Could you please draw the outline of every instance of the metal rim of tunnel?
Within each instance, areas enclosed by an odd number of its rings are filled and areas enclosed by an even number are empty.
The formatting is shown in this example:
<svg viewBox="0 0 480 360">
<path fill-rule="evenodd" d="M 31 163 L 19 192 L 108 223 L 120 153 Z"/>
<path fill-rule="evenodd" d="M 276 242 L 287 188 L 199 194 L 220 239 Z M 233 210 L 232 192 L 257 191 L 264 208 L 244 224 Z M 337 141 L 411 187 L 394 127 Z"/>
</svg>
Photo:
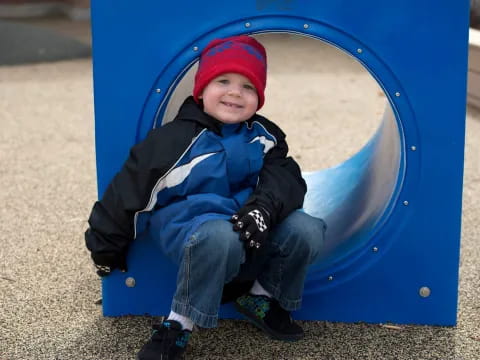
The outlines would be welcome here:
<svg viewBox="0 0 480 360">
<path fill-rule="evenodd" d="M 225 37 L 242 34 L 287 33 L 310 37 L 327 43 L 356 59 L 373 77 L 381 87 L 394 114 L 399 134 L 401 163 L 396 183 L 388 201 L 374 228 L 366 237 L 368 238 L 361 249 L 342 261 L 321 270 L 312 280 L 318 282 L 317 290 L 329 288 L 355 277 L 376 261 L 381 253 L 387 251 L 396 239 L 392 234 L 392 225 L 401 226 L 412 213 L 405 210 L 415 196 L 419 172 L 419 137 L 414 114 L 406 93 L 392 70 L 367 46 L 349 34 L 313 19 L 276 16 L 265 16 L 242 20 L 238 20 L 224 25 L 200 36 L 185 46 L 163 70 L 155 80 L 146 100 L 137 131 L 137 141 L 141 140 L 152 127 L 156 127 L 158 119 L 162 118 L 174 90 L 188 71 L 198 59 L 198 49 L 204 46 L 214 37 Z"/>
</svg>

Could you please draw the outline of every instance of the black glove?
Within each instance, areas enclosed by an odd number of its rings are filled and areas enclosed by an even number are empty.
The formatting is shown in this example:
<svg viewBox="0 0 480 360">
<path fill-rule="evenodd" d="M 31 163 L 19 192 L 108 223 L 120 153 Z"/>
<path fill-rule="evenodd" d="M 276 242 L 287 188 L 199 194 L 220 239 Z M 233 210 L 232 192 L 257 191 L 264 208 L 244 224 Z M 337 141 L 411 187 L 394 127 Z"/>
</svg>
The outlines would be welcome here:
<svg viewBox="0 0 480 360">
<path fill-rule="evenodd" d="M 270 215 L 267 210 L 259 206 L 253 205 L 249 205 L 240 209 L 238 213 L 232 216 L 231 221 L 233 224 L 233 230 L 240 233 L 240 239 L 245 242 L 246 249 L 259 249 L 267 240 L 271 222 Z"/>
<path fill-rule="evenodd" d="M 97 274 L 101 277 L 108 276 L 114 269 L 118 269 L 124 272 L 128 271 L 127 266 L 126 256 L 124 254 L 112 253 L 92 253 L 91 256 L 94 262 L 94 264 L 97 270 Z"/>
</svg>

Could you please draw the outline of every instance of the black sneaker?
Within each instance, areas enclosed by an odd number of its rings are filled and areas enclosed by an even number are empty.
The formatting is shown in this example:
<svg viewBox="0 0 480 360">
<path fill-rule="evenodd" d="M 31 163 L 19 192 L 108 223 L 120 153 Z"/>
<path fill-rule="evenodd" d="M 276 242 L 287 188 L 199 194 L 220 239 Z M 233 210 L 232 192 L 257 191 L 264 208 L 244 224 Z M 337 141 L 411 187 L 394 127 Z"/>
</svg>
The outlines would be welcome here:
<svg viewBox="0 0 480 360">
<path fill-rule="evenodd" d="M 179 322 L 172 320 L 166 320 L 159 324 L 153 325 L 153 331 L 151 339 L 143 346 L 137 356 L 137 360 L 171 360 L 184 359 L 184 355 L 191 331 L 187 330 L 182 330 L 182 326 Z"/>
<path fill-rule="evenodd" d="M 238 298 L 235 303 L 235 308 L 241 313 L 246 316 L 249 321 L 262 330 L 272 339 L 287 341 L 296 341 L 304 338 L 304 330 L 291 318 L 290 313 L 282 308 L 277 300 L 261 295 L 255 295 L 247 294 Z"/>
</svg>

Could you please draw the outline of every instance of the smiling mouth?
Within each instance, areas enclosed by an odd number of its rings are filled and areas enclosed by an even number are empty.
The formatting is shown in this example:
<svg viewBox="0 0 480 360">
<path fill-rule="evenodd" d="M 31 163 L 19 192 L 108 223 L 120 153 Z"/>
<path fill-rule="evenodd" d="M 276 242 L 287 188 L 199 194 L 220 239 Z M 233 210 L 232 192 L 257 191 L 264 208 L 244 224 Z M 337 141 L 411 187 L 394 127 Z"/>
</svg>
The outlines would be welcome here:
<svg viewBox="0 0 480 360">
<path fill-rule="evenodd" d="M 222 104 L 226 106 L 232 108 L 234 108 L 239 109 L 244 107 L 242 106 L 241 105 L 229 102 L 221 101 L 221 105 Z"/>
</svg>

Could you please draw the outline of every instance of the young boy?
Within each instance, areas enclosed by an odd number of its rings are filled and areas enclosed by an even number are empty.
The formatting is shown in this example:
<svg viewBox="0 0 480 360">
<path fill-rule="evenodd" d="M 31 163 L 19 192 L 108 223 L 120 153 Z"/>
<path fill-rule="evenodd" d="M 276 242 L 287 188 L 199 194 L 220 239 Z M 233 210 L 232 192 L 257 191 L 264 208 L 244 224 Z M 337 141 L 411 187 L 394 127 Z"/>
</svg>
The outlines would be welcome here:
<svg viewBox="0 0 480 360">
<path fill-rule="evenodd" d="M 192 96 L 186 99 L 174 121 L 160 128 L 152 130 L 144 141 L 133 147 L 129 157 L 106 191 L 102 199 L 95 203 L 89 221 L 90 227 L 86 233 L 86 243 L 100 276 L 106 276 L 114 269 L 127 270 L 126 257 L 129 245 L 141 231 L 148 231 L 163 253 L 179 265 L 176 290 L 168 319 L 154 326 L 153 335 L 137 355 L 140 360 L 182 358 L 194 324 L 203 327 L 215 327 L 222 298 L 234 295 L 236 309 L 272 338 L 291 341 L 303 338 L 303 329 L 290 317 L 290 312 L 299 308 L 308 265 L 315 261 L 323 244 L 325 222 L 295 210 L 302 207 L 306 186 L 297 163 L 289 156 L 284 134 L 275 124 L 255 113 L 263 106 L 266 81 L 266 55 L 264 47 L 250 36 L 236 36 L 230 38 L 213 40 L 202 52 Z M 246 280 L 250 280 L 245 292 L 238 294 Z"/>
</svg>

